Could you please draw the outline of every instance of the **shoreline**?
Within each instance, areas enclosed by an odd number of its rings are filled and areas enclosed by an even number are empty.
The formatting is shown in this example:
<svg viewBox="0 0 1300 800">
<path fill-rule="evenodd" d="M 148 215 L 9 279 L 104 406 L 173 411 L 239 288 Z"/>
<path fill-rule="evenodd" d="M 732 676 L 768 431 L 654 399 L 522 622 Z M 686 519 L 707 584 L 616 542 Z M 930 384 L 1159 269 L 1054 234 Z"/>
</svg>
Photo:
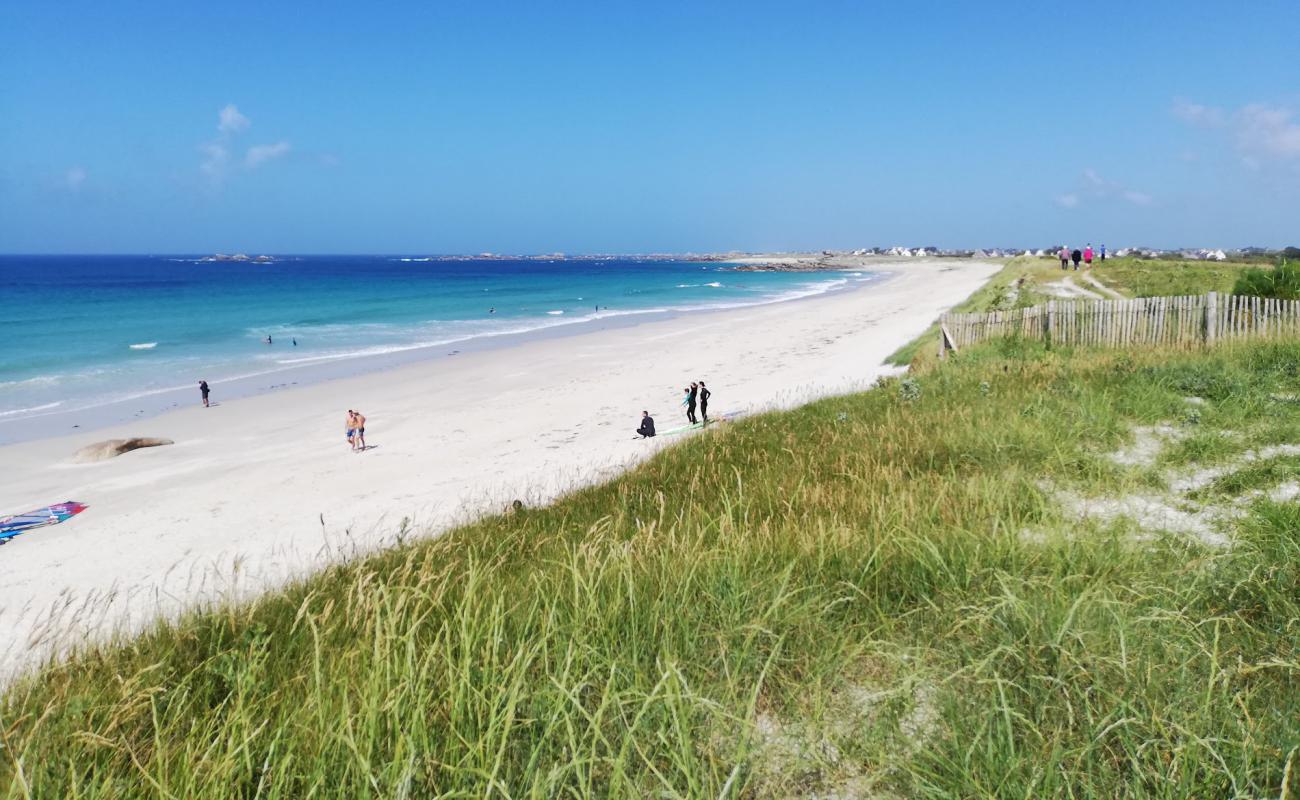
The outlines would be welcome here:
<svg viewBox="0 0 1300 800">
<path fill-rule="evenodd" d="M 516 331 L 478 334 L 455 340 L 397 347 L 388 352 L 345 356 L 324 356 L 299 363 L 211 382 L 214 402 L 231 401 L 348 378 L 385 372 L 413 364 L 492 350 L 515 347 L 534 341 L 560 339 L 710 313 L 807 301 L 829 295 L 871 288 L 896 276 L 893 271 L 857 266 L 837 266 L 816 270 L 826 274 L 858 271 L 870 276 L 853 283 L 794 297 L 781 297 L 728 306 L 710 306 L 618 311 Z M 150 391 L 97 404 L 26 415 L 0 416 L 0 447 L 102 430 L 119 425 L 143 422 L 196 403 L 196 387 L 188 385 Z"/>
<path fill-rule="evenodd" d="M 87 503 L 89 509 L 67 522 L 22 535 L 3 547 L 8 579 L 0 589 L 0 678 L 74 647 L 128 632 L 196 606 L 243 600 L 344 559 L 389 546 L 404 537 L 429 536 L 520 499 L 533 506 L 609 477 L 686 437 L 632 438 L 641 410 L 649 410 L 664 431 L 677 427 L 682 384 L 703 378 L 714 392 L 711 417 L 789 407 L 825 396 L 865 388 L 888 371 L 883 359 L 925 330 L 941 312 L 965 299 L 1000 268 L 993 262 L 915 262 L 890 267 L 895 276 L 853 290 L 761 306 L 708 312 L 542 339 L 251 396 L 205 410 L 197 403 L 129 425 L 0 447 L 0 463 L 23 465 L 20 474 L 0 486 L 0 507 L 19 511 L 69 499 Z M 176 441 L 93 464 L 73 464 L 72 453 L 95 440 L 155 435 Z M 370 452 L 348 452 L 341 427 L 347 407 L 367 414 Z"/>
</svg>

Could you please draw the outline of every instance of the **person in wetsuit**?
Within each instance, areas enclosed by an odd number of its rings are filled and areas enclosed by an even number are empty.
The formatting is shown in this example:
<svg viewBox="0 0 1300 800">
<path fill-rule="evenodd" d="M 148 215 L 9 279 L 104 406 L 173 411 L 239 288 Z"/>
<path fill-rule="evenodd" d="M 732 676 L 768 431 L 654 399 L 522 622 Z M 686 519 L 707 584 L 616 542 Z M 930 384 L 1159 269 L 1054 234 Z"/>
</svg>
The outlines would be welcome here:
<svg viewBox="0 0 1300 800">
<path fill-rule="evenodd" d="M 700 414 L 702 422 L 707 424 L 708 420 L 707 411 L 708 401 L 712 393 L 706 387 L 704 382 L 700 380 L 699 385 L 699 402 Z"/>
<path fill-rule="evenodd" d="M 648 412 L 643 410 L 643 416 L 641 420 L 640 426 L 637 430 L 636 433 L 643 438 L 650 438 L 656 436 L 655 428 L 655 424 L 653 419 Z"/>
<path fill-rule="evenodd" d="M 209 407 L 209 397 L 210 389 L 208 383 L 204 380 L 199 380 L 199 389 L 201 394 L 202 402 L 204 407 Z"/>
<path fill-rule="evenodd" d="M 696 420 L 695 412 L 696 408 L 696 388 L 693 383 L 692 386 L 684 389 L 684 397 L 682 405 L 686 407 L 686 415 L 689 423 L 694 424 Z"/>
</svg>

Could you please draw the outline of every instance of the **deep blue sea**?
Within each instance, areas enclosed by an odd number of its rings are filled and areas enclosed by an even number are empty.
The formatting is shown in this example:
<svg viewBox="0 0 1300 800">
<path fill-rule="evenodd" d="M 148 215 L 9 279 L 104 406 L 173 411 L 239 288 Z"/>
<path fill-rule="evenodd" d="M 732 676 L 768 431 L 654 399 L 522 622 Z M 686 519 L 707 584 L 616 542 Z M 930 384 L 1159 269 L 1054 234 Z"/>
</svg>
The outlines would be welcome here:
<svg viewBox="0 0 1300 800">
<path fill-rule="evenodd" d="M 822 293 L 875 277 L 870 273 L 782 273 L 737 271 L 729 265 L 670 260 L 447 260 L 392 256 L 282 256 L 272 263 L 206 262 L 196 256 L 0 256 L 0 421 L 9 422 L 144 397 L 195 385 L 200 377 L 213 384 L 315 364 L 363 358 L 632 315 L 653 315 L 777 302 Z"/>
</svg>

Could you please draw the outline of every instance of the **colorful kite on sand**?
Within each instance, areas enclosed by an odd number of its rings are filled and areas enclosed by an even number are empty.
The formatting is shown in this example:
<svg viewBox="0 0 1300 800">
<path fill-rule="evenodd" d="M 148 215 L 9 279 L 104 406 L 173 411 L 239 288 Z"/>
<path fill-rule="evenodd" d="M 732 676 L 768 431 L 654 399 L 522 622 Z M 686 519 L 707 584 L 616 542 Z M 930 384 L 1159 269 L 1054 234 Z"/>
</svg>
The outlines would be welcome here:
<svg viewBox="0 0 1300 800">
<path fill-rule="evenodd" d="M 6 543 L 9 539 L 37 528 L 60 523 L 87 509 L 85 504 L 73 501 L 66 502 L 49 506 L 21 514 L 0 518 L 0 544 Z"/>
</svg>

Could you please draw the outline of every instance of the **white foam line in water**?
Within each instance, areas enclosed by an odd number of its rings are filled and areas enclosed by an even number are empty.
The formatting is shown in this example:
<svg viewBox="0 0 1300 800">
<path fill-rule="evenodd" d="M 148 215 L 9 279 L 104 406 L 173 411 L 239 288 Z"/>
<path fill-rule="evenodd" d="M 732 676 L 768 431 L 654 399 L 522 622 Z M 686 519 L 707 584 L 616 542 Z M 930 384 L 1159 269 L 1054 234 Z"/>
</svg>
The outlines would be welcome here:
<svg viewBox="0 0 1300 800">
<path fill-rule="evenodd" d="M 147 343 L 130 344 L 129 348 L 133 350 L 146 350 L 155 348 L 159 342 L 149 342 Z"/>
<path fill-rule="evenodd" d="M 0 417 L 2 417 L 48 410 L 62 405 L 62 401 L 58 401 L 33 407 L 0 412 Z"/>
</svg>

